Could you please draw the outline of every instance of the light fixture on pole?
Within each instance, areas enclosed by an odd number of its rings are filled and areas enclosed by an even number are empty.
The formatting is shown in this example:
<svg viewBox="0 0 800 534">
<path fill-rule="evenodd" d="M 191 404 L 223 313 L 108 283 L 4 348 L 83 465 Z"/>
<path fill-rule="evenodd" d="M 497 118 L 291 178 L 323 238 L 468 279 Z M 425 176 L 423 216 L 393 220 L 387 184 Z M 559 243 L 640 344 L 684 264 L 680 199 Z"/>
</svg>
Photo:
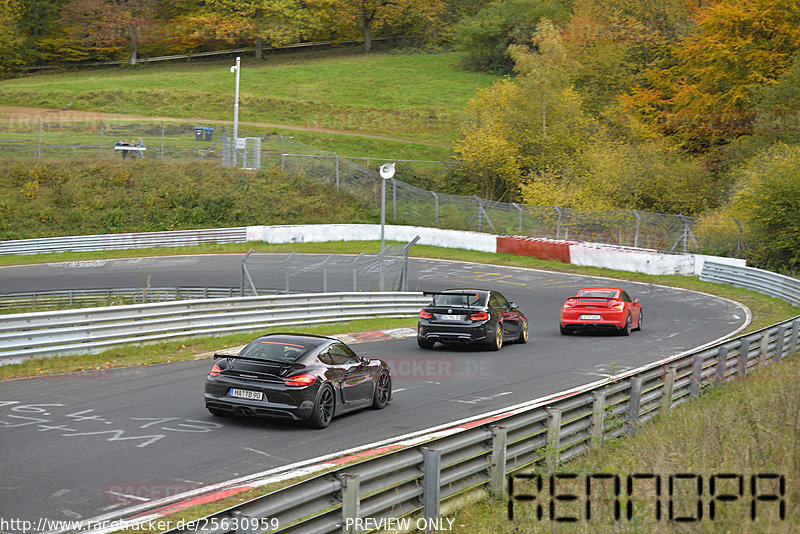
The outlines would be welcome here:
<svg viewBox="0 0 800 534">
<path fill-rule="evenodd" d="M 385 183 L 395 175 L 395 163 L 385 163 L 380 167 L 379 172 L 382 179 L 381 184 L 381 252 L 384 248 L 384 238 L 385 216 Z"/>
</svg>

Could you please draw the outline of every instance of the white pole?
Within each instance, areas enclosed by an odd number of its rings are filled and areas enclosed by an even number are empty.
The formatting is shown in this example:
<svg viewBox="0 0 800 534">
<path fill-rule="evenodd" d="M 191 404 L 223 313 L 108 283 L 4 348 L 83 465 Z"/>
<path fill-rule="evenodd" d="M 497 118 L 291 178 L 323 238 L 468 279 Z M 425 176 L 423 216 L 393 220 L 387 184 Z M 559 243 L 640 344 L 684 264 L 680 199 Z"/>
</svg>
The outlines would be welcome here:
<svg viewBox="0 0 800 534">
<path fill-rule="evenodd" d="M 235 70 L 236 74 L 235 89 L 234 119 L 233 132 L 234 144 L 238 138 L 238 123 L 239 101 L 239 92 L 240 70 L 240 57 L 237 57 L 236 60 Z"/>
</svg>

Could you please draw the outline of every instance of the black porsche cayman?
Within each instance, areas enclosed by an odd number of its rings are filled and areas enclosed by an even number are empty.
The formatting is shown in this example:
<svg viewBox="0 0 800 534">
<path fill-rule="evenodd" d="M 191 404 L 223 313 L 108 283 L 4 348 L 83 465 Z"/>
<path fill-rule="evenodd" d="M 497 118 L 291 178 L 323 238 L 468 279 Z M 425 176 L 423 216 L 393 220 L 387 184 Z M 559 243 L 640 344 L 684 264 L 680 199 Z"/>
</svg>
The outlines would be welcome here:
<svg viewBox="0 0 800 534">
<path fill-rule="evenodd" d="M 215 355 L 216 362 L 205 381 L 205 406 L 213 415 L 264 416 L 306 421 L 315 428 L 325 428 L 334 416 L 365 407 L 383 409 L 391 399 L 392 387 L 390 369 L 384 361 L 359 357 L 350 347 L 336 339 L 312 335 L 311 334 L 268 334 L 255 339 L 236 355 Z"/>
</svg>

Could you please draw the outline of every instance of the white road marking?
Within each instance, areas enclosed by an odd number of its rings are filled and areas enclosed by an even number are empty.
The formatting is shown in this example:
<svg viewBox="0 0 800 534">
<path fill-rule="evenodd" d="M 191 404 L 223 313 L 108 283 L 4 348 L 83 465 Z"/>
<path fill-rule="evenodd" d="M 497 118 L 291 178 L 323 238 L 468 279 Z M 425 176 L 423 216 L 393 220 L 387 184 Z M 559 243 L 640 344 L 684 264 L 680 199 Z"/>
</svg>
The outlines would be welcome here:
<svg viewBox="0 0 800 534">
<path fill-rule="evenodd" d="M 71 490 L 67 489 L 61 489 L 52 494 L 52 497 L 59 497 L 69 492 Z"/>
<path fill-rule="evenodd" d="M 144 502 L 146 502 L 150 500 L 150 499 L 134 495 L 123 494 L 123 493 L 111 491 L 107 491 L 106 493 L 127 499 L 132 500 L 138 500 Z"/>
</svg>

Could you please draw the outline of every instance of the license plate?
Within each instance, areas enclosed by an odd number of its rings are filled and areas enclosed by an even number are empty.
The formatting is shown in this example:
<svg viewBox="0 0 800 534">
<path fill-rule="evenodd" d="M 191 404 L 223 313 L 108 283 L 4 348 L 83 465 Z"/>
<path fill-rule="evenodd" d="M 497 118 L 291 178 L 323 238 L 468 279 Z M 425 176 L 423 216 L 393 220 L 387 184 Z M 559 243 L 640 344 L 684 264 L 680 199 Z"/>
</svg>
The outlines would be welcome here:
<svg viewBox="0 0 800 534">
<path fill-rule="evenodd" d="M 591 314 L 583 314 L 579 316 L 581 320 L 601 320 L 601 315 Z"/>
<path fill-rule="evenodd" d="M 239 398 L 251 400 L 256 400 L 260 401 L 263 400 L 263 393 L 261 392 L 239 389 L 232 388 L 229 393 L 229 396 Z"/>
<path fill-rule="evenodd" d="M 442 314 L 441 316 L 440 314 L 440 319 L 446 321 L 460 321 L 464 320 L 462 315 L 452 315 Z"/>
</svg>

